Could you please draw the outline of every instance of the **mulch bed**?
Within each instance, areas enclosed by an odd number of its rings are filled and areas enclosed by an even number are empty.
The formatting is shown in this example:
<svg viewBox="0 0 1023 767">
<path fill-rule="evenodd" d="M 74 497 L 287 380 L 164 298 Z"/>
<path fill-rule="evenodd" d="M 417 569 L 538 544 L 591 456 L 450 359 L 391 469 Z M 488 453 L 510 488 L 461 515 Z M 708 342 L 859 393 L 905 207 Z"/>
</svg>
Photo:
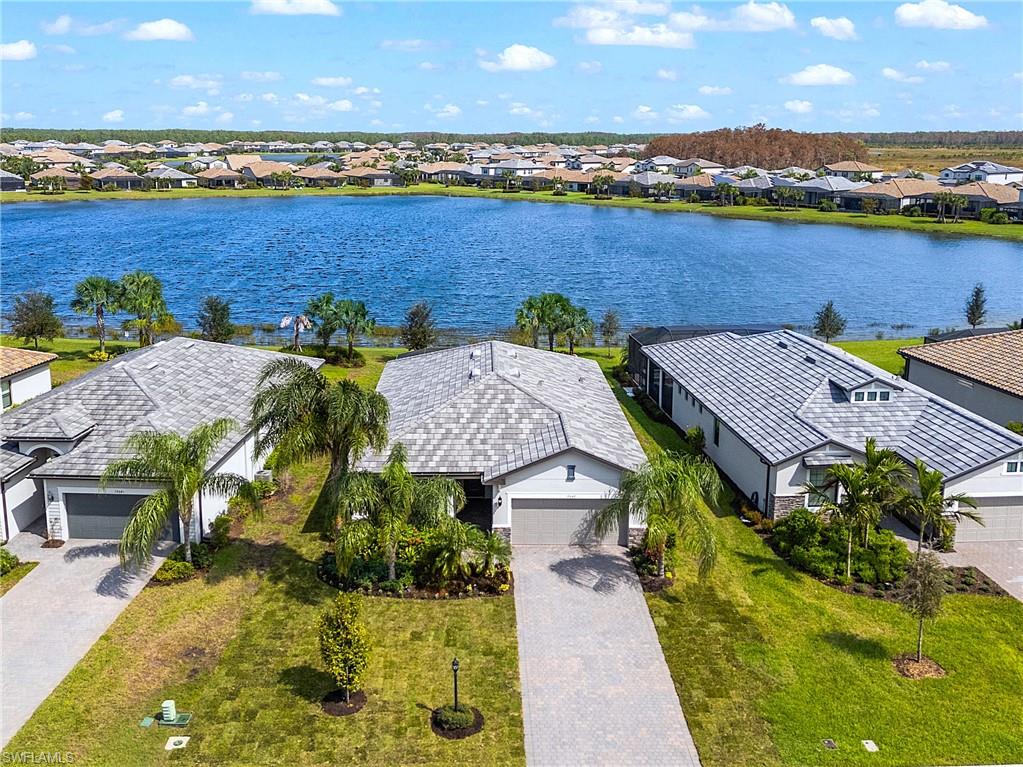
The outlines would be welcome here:
<svg viewBox="0 0 1023 767">
<path fill-rule="evenodd" d="M 328 551 L 317 564 L 316 570 L 317 576 L 320 580 L 337 589 L 371 596 L 404 599 L 438 600 L 447 599 L 469 599 L 504 596 L 513 593 L 514 581 L 511 571 L 501 567 L 494 578 L 470 577 L 463 581 L 452 582 L 445 588 L 411 586 L 401 591 L 383 590 L 378 583 L 368 587 L 349 587 L 338 575 L 328 557 L 332 556 Z"/>
<path fill-rule="evenodd" d="M 642 591 L 652 593 L 661 591 L 667 588 L 674 583 L 673 579 L 665 577 L 639 575 Z"/>
<path fill-rule="evenodd" d="M 921 661 L 917 661 L 915 654 L 903 654 L 892 659 L 893 666 L 898 673 L 904 677 L 911 679 L 941 678 L 947 675 L 945 671 L 936 661 L 924 655 Z"/>
<path fill-rule="evenodd" d="M 41 544 L 41 548 L 51 549 L 52 548 L 59 548 L 65 545 L 65 541 L 58 539 L 48 539 Z"/>
<path fill-rule="evenodd" d="M 355 692 L 350 695 L 350 701 L 346 703 L 344 690 L 336 690 L 327 694 L 321 701 L 321 708 L 324 713 L 333 716 L 348 716 L 359 712 L 365 705 L 367 701 L 367 694 L 361 690 Z"/>
<path fill-rule="evenodd" d="M 435 734 L 443 738 L 453 740 L 466 738 L 479 732 L 484 728 L 484 717 L 478 708 L 473 707 L 474 720 L 472 724 L 468 727 L 451 730 L 446 730 L 437 726 L 435 722 L 432 713 L 430 718 L 431 728 Z"/>
</svg>

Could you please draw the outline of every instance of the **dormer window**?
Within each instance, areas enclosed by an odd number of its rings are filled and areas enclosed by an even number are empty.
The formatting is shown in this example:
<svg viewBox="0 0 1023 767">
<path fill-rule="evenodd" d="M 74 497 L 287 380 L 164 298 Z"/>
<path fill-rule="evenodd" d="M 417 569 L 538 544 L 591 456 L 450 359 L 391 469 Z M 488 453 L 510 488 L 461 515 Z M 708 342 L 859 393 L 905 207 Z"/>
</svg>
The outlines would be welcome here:
<svg viewBox="0 0 1023 767">
<path fill-rule="evenodd" d="M 865 400 L 865 392 L 859 391 L 854 393 L 854 402 L 861 402 Z"/>
<path fill-rule="evenodd" d="M 855 403 L 868 403 L 887 402 L 891 401 L 892 395 L 892 391 L 885 388 L 865 388 L 852 392 L 851 401 Z"/>
<path fill-rule="evenodd" d="M 877 400 L 878 396 L 878 392 L 874 391 L 868 391 L 867 394 L 867 401 L 871 402 Z"/>
</svg>

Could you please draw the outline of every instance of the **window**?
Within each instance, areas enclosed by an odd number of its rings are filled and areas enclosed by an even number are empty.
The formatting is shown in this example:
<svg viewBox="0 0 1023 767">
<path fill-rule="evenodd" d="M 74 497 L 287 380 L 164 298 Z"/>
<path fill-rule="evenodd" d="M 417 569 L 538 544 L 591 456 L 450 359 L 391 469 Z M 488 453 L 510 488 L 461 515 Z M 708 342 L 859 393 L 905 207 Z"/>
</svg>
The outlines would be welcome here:
<svg viewBox="0 0 1023 767">
<path fill-rule="evenodd" d="M 878 392 L 874 391 L 867 392 L 867 401 L 876 401 L 878 397 Z"/>
<path fill-rule="evenodd" d="M 576 466 L 574 465 L 567 465 L 567 472 L 566 481 L 571 482 L 575 480 L 575 476 Z"/>
<path fill-rule="evenodd" d="M 827 467 L 809 467 L 807 474 L 807 480 L 808 484 L 816 488 L 821 489 L 827 481 Z M 819 508 L 822 504 L 822 500 L 821 496 L 813 493 L 808 493 L 806 504 L 808 508 Z M 837 498 L 837 485 L 829 488 L 824 492 L 824 497 L 834 503 Z"/>
<path fill-rule="evenodd" d="M 880 401 L 889 401 L 891 392 L 885 391 L 880 391 L 878 396 Z"/>
<path fill-rule="evenodd" d="M 714 420 L 713 437 L 713 441 L 715 445 L 719 445 L 720 433 L 720 422 L 716 417 Z"/>
<path fill-rule="evenodd" d="M 1023 473 L 1023 462 L 1015 461 L 1009 461 L 1006 465 L 1006 473 L 1010 474 Z"/>
<path fill-rule="evenodd" d="M 865 393 L 861 391 L 854 392 L 854 401 L 859 402 L 864 401 L 865 397 Z"/>
<path fill-rule="evenodd" d="M 11 386 L 10 381 L 4 381 L 0 382 L 0 391 L 2 391 L 2 408 L 5 410 L 10 407 L 11 407 L 12 403 Z"/>
</svg>

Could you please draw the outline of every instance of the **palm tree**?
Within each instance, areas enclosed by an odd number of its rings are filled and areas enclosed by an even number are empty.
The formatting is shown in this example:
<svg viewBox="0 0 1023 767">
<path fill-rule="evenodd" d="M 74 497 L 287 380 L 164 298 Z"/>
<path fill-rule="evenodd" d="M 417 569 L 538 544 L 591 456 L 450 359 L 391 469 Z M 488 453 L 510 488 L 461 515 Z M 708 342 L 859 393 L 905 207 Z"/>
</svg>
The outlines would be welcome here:
<svg viewBox="0 0 1023 767">
<path fill-rule="evenodd" d="M 564 194 L 564 190 L 565 184 L 563 177 L 559 175 L 555 175 L 551 180 L 553 188 L 553 195 L 559 195 Z"/>
<path fill-rule="evenodd" d="M 415 478 L 407 468 L 407 449 L 399 442 L 393 446 L 381 473 L 356 472 L 344 476 L 338 497 L 336 527 L 338 534 L 336 560 L 340 572 L 346 572 L 357 553 L 368 543 L 374 543 L 387 562 L 389 580 L 396 580 L 397 547 L 402 533 L 412 524 L 425 528 L 436 527 L 461 510 L 466 500 L 461 484 L 448 477 L 438 476 L 423 480 Z"/>
<path fill-rule="evenodd" d="M 887 448 L 878 448 L 876 438 L 870 437 L 865 440 L 865 453 L 864 468 L 870 476 L 876 507 L 876 518 L 871 519 L 869 524 L 864 525 L 864 546 L 869 545 L 869 533 L 881 520 L 882 516 L 892 512 L 899 502 L 901 484 L 909 475 L 906 465 L 894 450 Z"/>
<path fill-rule="evenodd" d="M 614 184 L 614 179 L 613 175 L 606 173 L 599 173 L 592 176 L 591 183 L 595 190 L 595 196 L 600 197 L 608 196 L 610 188 Z"/>
<path fill-rule="evenodd" d="M 968 201 L 966 197 L 946 190 L 934 194 L 933 199 L 937 207 L 937 221 L 940 223 L 946 223 L 946 210 L 951 210 L 953 215 L 953 223 L 959 223 L 959 215 L 963 207 L 967 205 Z"/>
<path fill-rule="evenodd" d="M 538 347 L 540 329 L 542 325 L 542 309 L 538 296 L 528 296 L 516 310 L 515 317 L 516 326 L 523 332 L 529 334 L 534 348 Z"/>
<path fill-rule="evenodd" d="M 354 342 L 357 335 L 372 333 L 375 327 L 375 320 L 370 317 L 366 305 L 361 301 L 356 301 L 349 299 L 345 299 L 337 303 L 337 321 L 339 328 L 345 332 L 347 344 L 347 354 L 349 360 L 353 359 L 354 351 Z"/>
<path fill-rule="evenodd" d="M 274 465 L 280 471 L 298 463 L 318 457 L 329 457 L 330 465 L 327 481 L 333 492 L 339 479 L 368 449 L 381 450 L 386 446 L 389 408 L 386 398 L 374 391 L 365 390 L 353 381 L 345 379 L 331 383 L 323 374 L 299 359 L 283 358 L 267 364 L 261 374 L 256 395 L 253 399 L 251 425 L 257 435 L 255 454 L 258 459 L 274 451 Z"/>
<path fill-rule="evenodd" d="M 899 500 L 899 507 L 916 521 L 919 529 L 917 554 L 922 551 L 925 531 L 930 528 L 943 534 L 954 532 L 953 520 L 958 523 L 965 518 L 983 525 L 984 523 L 979 513 L 968 509 L 977 509 L 977 501 L 963 493 L 946 495 L 944 491 L 944 477 L 939 470 L 930 470 L 922 460 L 915 460 L 915 488 L 904 493 Z"/>
<path fill-rule="evenodd" d="M 870 524 L 880 517 L 879 505 L 876 499 L 877 493 L 874 480 L 863 465 L 836 464 L 828 468 L 825 483 L 821 488 L 808 483 L 806 489 L 808 493 L 820 499 L 820 511 L 840 520 L 847 528 L 847 550 L 846 577 L 851 579 L 851 565 L 854 531 Z M 832 500 L 831 492 L 837 487 L 841 491 L 838 501 Z"/>
<path fill-rule="evenodd" d="M 718 195 L 719 204 L 723 206 L 731 205 L 737 190 L 732 185 L 725 182 L 716 183 L 715 189 Z"/>
<path fill-rule="evenodd" d="M 135 507 L 122 535 L 119 550 L 122 563 L 141 564 L 150 559 L 152 547 L 176 512 L 183 526 L 185 561 L 191 562 L 191 528 L 194 499 L 203 493 L 225 496 L 238 495 L 258 510 L 259 498 L 251 483 L 240 475 L 229 473 L 209 473 L 208 468 L 222 442 L 237 427 L 234 421 L 224 418 L 197 427 L 184 437 L 172 432 L 140 432 L 129 437 L 126 446 L 133 456 L 110 464 L 102 474 L 101 487 L 112 481 L 156 483 L 161 488 L 149 495 Z"/>
<path fill-rule="evenodd" d="M 553 352 L 555 339 L 558 333 L 564 332 L 567 324 L 567 319 L 573 310 L 573 306 L 568 298 L 558 293 L 543 293 L 538 296 L 538 303 L 540 320 L 548 339 L 548 349 Z"/>
<path fill-rule="evenodd" d="M 514 181 L 515 175 L 511 170 L 504 170 L 501 174 L 504 184 L 504 189 L 506 192 L 510 188 Z"/>
<path fill-rule="evenodd" d="M 646 547 L 657 554 L 659 575 L 664 576 L 664 555 L 669 537 L 674 535 L 678 541 L 696 556 L 700 577 L 706 577 L 716 560 L 716 542 L 703 510 L 704 505 L 711 508 L 718 506 L 722 483 L 712 463 L 701 457 L 668 453 L 660 453 L 639 469 L 624 473 L 616 496 L 594 518 L 595 533 L 601 538 L 616 528 L 623 515 L 631 514 L 641 519 L 647 526 Z"/>
<path fill-rule="evenodd" d="M 119 303 L 121 296 L 121 288 L 116 281 L 105 277 L 93 275 L 75 285 L 75 298 L 71 301 L 70 308 L 78 314 L 86 314 L 95 316 L 97 334 L 101 354 L 105 353 L 105 315 L 107 311 L 114 313 L 119 310 Z"/>
<path fill-rule="evenodd" d="M 575 354 L 575 343 L 592 335 L 594 328 L 594 324 L 587 311 L 584 307 L 572 307 L 566 316 L 566 320 L 563 331 L 568 342 L 569 350 L 569 354 Z"/>
<path fill-rule="evenodd" d="M 306 315 L 309 319 L 324 351 L 329 347 L 331 337 L 339 328 L 339 302 L 336 301 L 332 292 L 327 292 L 309 300 L 306 309 Z"/>
<path fill-rule="evenodd" d="M 300 333 L 312 328 L 312 323 L 306 315 L 300 314 L 295 316 L 285 315 L 281 320 L 279 326 L 282 329 L 289 327 L 293 327 L 293 339 L 291 349 L 297 352 L 302 352 L 302 347 L 300 341 Z"/>
<path fill-rule="evenodd" d="M 161 327 L 171 323 L 173 319 L 168 310 L 162 291 L 162 282 L 154 275 L 141 270 L 125 275 L 121 278 L 120 306 L 135 315 L 135 319 L 127 321 L 125 325 L 138 331 L 140 347 L 154 344 L 156 333 L 160 332 Z"/>
</svg>

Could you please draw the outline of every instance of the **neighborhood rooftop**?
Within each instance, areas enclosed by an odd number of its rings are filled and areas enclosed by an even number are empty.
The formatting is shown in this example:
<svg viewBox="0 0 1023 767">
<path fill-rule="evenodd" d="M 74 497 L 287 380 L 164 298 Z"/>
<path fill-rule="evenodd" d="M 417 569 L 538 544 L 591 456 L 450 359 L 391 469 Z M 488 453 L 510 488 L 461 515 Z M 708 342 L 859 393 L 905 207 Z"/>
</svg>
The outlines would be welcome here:
<svg viewBox="0 0 1023 767">
<path fill-rule="evenodd" d="M 35 367 L 49 362 L 57 358 L 57 354 L 3 346 L 0 350 L 0 378 L 6 378 L 31 369 Z"/>
<path fill-rule="evenodd" d="M 620 468 L 635 468 L 644 461 L 644 454 L 596 362 L 497 341 L 492 341 L 403 357 L 386 365 L 377 389 L 391 404 L 389 443 L 403 442 L 409 452 L 409 469 L 417 473 L 483 474 L 483 481 L 490 481 L 522 467 L 573 448 Z M 386 457 L 387 451 L 365 458 L 363 468 L 378 469 Z"/>
<path fill-rule="evenodd" d="M 911 347 L 902 348 L 898 351 L 904 358 L 917 360 L 1014 395 L 1023 397 L 1023 329 L 980 335 Z"/>
<path fill-rule="evenodd" d="M 908 461 L 920 458 L 950 478 L 996 460 L 1023 447 L 1023 438 L 839 349 L 789 330 L 744 336 L 725 333 L 643 347 L 643 351 L 767 461 L 774 465 L 830 443 L 860 451 L 866 438 L 874 435 L 880 446 L 892 448 Z M 887 401 L 853 402 L 852 390 L 872 383 L 891 390 Z"/>
</svg>

